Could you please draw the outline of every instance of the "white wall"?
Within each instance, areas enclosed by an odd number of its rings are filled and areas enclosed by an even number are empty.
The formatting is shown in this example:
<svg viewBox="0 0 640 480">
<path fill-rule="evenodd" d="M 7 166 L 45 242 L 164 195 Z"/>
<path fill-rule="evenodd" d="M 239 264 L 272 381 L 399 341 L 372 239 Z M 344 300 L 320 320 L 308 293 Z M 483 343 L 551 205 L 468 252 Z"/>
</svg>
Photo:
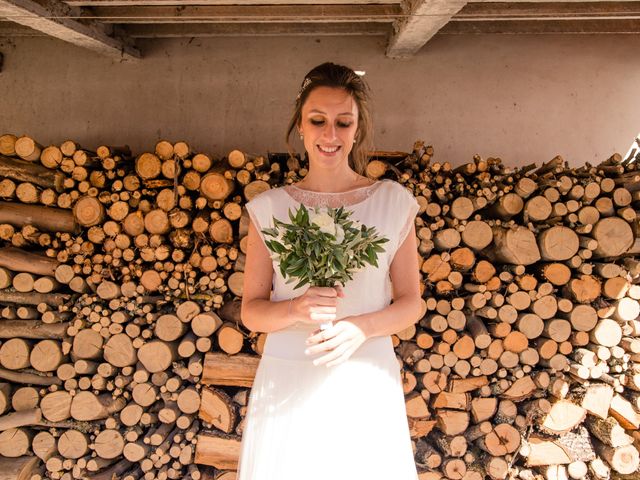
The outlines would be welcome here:
<svg viewBox="0 0 640 480">
<path fill-rule="evenodd" d="M 58 40 L 40 37 L 0 39 L 0 50 L 6 58 L 0 77 L 0 132 L 31 135 L 43 144 L 58 143 L 70 137 L 88 148 L 103 144 L 129 144 L 136 153 L 152 148 L 157 139 L 186 140 L 197 150 L 220 156 L 237 147 L 251 152 L 284 151 L 284 133 L 299 85 L 306 71 L 325 60 L 363 69 L 374 93 L 376 149 L 409 151 L 417 138 L 434 145 L 437 161 L 469 162 L 474 154 L 500 157 L 508 165 L 539 164 L 560 153 L 572 164 L 596 163 L 616 152 L 625 153 L 640 128 L 640 63 L 636 54 L 640 49 L 640 36 L 618 35 L 599 36 L 559 35 L 472 35 L 464 36 L 437 36 L 411 60 L 392 60 L 384 57 L 384 37 L 257 37 L 139 40 L 144 57 L 139 63 L 117 63 Z"/>
</svg>

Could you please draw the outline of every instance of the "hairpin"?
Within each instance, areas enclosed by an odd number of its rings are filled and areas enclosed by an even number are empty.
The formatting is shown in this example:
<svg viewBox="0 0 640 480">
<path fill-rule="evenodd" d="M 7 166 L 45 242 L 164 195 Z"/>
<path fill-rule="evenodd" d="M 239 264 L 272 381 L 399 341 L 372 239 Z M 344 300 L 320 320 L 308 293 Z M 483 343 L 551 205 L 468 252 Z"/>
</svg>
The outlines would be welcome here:
<svg viewBox="0 0 640 480">
<path fill-rule="evenodd" d="M 311 82 L 311 81 L 312 80 L 307 77 L 305 77 L 305 79 L 296 98 L 296 100 L 299 100 L 301 96 L 304 91 L 308 86 Z"/>
</svg>

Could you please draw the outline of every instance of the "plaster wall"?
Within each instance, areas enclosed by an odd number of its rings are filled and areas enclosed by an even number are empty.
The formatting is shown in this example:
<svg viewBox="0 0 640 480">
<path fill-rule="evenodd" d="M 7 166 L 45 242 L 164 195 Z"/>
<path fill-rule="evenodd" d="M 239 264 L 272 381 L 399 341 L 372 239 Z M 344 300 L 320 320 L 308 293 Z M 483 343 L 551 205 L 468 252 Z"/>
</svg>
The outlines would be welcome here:
<svg viewBox="0 0 640 480">
<path fill-rule="evenodd" d="M 195 150 L 221 156 L 235 148 L 255 153 L 286 152 L 284 133 L 297 91 L 306 71 L 323 61 L 334 61 L 364 71 L 373 92 L 376 149 L 409 151 L 417 138 L 435 146 L 436 161 L 449 161 L 456 165 L 471 160 L 473 155 L 500 156 L 507 165 L 539 164 L 559 154 L 574 165 L 600 162 L 615 152 L 625 153 L 640 130 L 640 36 L 616 35 L 590 36 L 568 35 L 472 35 L 464 36 L 436 36 L 410 60 L 392 60 L 384 57 L 384 37 L 234 37 L 138 40 L 144 58 L 138 62 L 117 62 L 55 39 L 40 37 L 0 38 L 0 50 L 5 58 L 0 78 L 0 132 L 31 135 L 44 145 L 72 139 L 89 149 L 102 144 L 128 144 L 136 154 L 152 148 L 158 139 L 187 140 Z"/>
</svg>

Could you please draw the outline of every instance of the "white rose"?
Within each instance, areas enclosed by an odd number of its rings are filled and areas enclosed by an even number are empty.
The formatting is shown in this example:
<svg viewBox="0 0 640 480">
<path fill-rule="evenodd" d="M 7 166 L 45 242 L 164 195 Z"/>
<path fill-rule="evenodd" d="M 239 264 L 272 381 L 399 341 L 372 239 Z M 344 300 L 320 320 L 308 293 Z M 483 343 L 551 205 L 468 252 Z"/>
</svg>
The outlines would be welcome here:
<svg viewBox="0 0 640 480">
<path fill-rule="evenodd" d="M 320 231 L 333 235 L 336 235 L 336 226 L 332 217 L 326 212 L 323 211 L 318 213 L 313 212 L 309 212 L 310 222 L 320 227 Z"/>
</svg>

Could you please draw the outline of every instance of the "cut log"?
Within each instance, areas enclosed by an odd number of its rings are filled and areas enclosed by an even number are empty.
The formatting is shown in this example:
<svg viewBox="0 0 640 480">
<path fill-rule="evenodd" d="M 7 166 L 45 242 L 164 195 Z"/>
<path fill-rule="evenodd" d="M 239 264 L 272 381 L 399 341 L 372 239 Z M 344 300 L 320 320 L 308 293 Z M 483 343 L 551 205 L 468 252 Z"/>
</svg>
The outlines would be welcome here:
<svg viewBox="0 0 640 480">
<path fill-rule="evenodd" d="M 583 421 L 586 415 L 586 410 L 569 400 L 558 400 L 553 404 L 550 412 L 545 416 L 540 425 L 541 430 L 547 433 L 558 435 L 569 431 Z"/>
<path fill-rule="evenodd" d="M 579 239 L 577 234 L 572 230 L 563 226 L 557 225 L 543 231 L 537 238 L 541 256 L 543 260 L 552 261 L 560 261 L 567 260 L 572 257 L 578 252 L 579 246 Z"/>
<path fill-rule="evenodd" d="M 493 228 L 493 241 L 494 245 L 489 253 L 498 261 L 509 264 L 518 265 L 531 265 L 541 259 L 540 252 L 534 234 L 527 228 L 519 226 L 513 229 Z"/>
<path fill-rule="evenodd" d="M 205 362 L 201 382 L 206 385 L 221 385 L 251 387 L 259 362 L 259 358 L 244 354 L 238 354 L 230 357 L 225 354 L 209 353 L 205 356 Z"/>
<path fill-rule="evenodd" d="M 51 232 L 64 232 L 73 233 L 77 231 L 77 227 L 72 212 L 62 209 L 32 205 L 27 205 L 9 202 L 0 202 L 0 224 L 4 223 L 12 225 L 20 228 L 26 225 L 32 225 L 40 230 Z"/>
<path fill-rule="evenodd" d="M 195 461 L 197 464 L 210 465 L 220 469 L 236 469 L 238 460 L 240 453 L 240 438 L 230 435 L 221 435 L 202 434 L 197 437 Z"/>
</svg>

